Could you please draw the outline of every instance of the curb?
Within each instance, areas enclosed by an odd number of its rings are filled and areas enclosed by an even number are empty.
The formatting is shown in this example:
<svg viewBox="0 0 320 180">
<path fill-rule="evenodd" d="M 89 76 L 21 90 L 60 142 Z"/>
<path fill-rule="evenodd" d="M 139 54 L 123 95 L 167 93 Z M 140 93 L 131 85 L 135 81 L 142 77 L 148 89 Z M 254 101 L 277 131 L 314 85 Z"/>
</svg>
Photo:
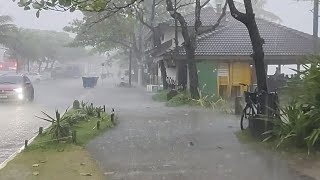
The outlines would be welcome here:
<svg viewBox="0 0 320 180">
<path fill-rule="evenodd" d="M 6 159 L 5 160 L 5 161 L 0 164 L 0 170 L 2 169 L 12 160 L 20 153 L 25 149 L 23 145 L 21 148 L 20 148 L 12 154 Z M 31 143 L 35 140 L 34 139 L 39 135 L 36 135 L 34 136 L 27 142 Z M 51 126 L 49 124 L 48 126 L 43 129 L 45 130 Z"/>
</svg>

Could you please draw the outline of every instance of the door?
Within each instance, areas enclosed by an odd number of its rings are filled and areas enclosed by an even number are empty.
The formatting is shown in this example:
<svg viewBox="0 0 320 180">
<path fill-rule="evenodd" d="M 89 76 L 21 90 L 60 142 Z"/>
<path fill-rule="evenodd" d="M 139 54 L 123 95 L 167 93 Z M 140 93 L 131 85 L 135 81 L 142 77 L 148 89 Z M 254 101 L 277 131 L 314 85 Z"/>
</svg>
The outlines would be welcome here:
<svg viewBox="0 0 320 180">
<path fill-rule="evenodd" d="M 217 95 L 217 75 L 216 64 L 206 61 L 201 62 L 197 63 L 198 74 L 199 84 L 199 88 L 201 91 L 203 95 L 207 95 L 211 96 L 213 95 Z"/>
</svg>

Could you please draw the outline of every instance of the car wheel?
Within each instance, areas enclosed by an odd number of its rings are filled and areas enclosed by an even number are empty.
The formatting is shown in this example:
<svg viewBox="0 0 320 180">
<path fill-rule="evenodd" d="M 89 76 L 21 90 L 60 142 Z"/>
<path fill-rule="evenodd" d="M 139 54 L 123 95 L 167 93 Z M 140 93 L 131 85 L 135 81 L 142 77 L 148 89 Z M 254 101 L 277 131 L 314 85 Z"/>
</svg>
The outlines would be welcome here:
<svg viewBox="0 0 320 180">
<path fill-rule="evenodd" d="M 29 94 L 28 98 L 25 100 L 28 102 L 33 102 L 34 100 L 34 91 L 31 91 Z"/>
</svg>

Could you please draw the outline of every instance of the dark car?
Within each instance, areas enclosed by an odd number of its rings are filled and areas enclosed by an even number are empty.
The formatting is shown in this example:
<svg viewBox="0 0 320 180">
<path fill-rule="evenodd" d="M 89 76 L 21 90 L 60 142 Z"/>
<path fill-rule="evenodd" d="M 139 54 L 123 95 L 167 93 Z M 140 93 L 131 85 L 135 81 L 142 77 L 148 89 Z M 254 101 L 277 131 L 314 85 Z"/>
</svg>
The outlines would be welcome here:
<svg viewBox="0 0 320 180">
<path fill-rule="evenodd" d="M 30 80 L 27 76 L 21 75 L 0 75 L 0 101 L 27 101 L 32 102 L 34 99 L 34 88 Z"/>
<path fill-rule="evenodd" d="M 65 67 L 57 67 L 51 72 L 51 76 L 53 79 L 64 78 L 77 78 L 81 77 L 81 71 L 79 67 L 75 66 L 67 66 Z"/>
</svg>

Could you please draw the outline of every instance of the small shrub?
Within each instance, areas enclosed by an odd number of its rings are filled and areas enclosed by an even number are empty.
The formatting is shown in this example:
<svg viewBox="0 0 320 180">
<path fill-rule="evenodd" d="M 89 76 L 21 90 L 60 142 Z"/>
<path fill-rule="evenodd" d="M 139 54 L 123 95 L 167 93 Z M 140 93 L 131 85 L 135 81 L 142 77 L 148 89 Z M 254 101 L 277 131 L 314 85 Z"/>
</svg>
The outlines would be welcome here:
<svg viewBox="0 0 320 180">
<path fill-rule="evenodd" d="M 73 105 L 73 109 L 80 109 L 80 102 L 78 100 L 74 100 Z"/>
<path fill-rule="evenodd" d="M 61 118 L 60 114 L 57 109 L 56 112 L 56 117 L 52 117 L 46 113 L 42 111 L 42 114 L 46 116 L 45 118 L 40 117 L 36 116 L 38 118 L 52 123 L 48 131 L 49 134 L 52 135 L 52 138 L 59 141 L 61 138 L 68 137 L 70 134 L 70 126 L 66 120 L 66 118 Z"/>
<path fill-rule="evenodd" d="M 172 107 L 185 105 L 190 103 L 191 101 L 190 95 L 186 92 L 182 92 L 180 93 L 172 98 L 172 99 L 167 102 L 167 105 Z"/>
<path fill-rule="evenodd" d="M 211 105 L 213 109 L 214 110 L 215 110 L 229 114 L 232 113 L 232 108 L 229 102 L 226 100 L 220 97 L 220 98 L 214 101 L 211 101 Z"/>
<path fill-rule="evenodd" d="M 86 107 L 88 103 L 83 101 L 81 101 L 81 108 L 84 109 L 86 108 L 84 107 Z"/>
<path fill-rule="evenodd" d="M 96 112 L 96 108 L 95 107 L 91 105 L 87 105 L 86 107 L 85 105 L 84 112 L 85 112 L 87 116 L 91 116 L 91 117 L 95 116 Z"/>
<path fill-rule="evenodd" d="M 81 110 L 71 110 L 73 111 L 69 111 L 69 112 L 64 114 L 62 118 L 69 123 L 70 126 L 72 126 L 77 123 L 83 121 L 87 120 L 88 118 L 88 116 Z"/>
<path fill-rule="evenodd" d="M 302 104 L 298 104 L 296 101 L 292 101 L 285 107 L 281 109 L 280 118 L 273 120 L 274 126 L 273 130 L 267 132 L 264 134 L 269 134 L 271 135 L 264 140 L 266 141 L 273 138 L 278 139 L 277 147 L 287 143 L 292 144 L 298 147 L 308 147 L 308 152 L 316 146 L 320 141 L 320 136 L 319 138 L 320 132 L 319 128 L 320 126 L 320 120 L 312 118 L 312 109 L 306 111 L 306 107 Z"/>
<path fill-rule="evenodd" d="M 203 90 L 201 90 L 198 87 L 199 95 L 199 99 L 192 99 L 192 101 L 194 101 L 196 105 L 200 105 L 199 106 L 207 108 L 210 107 L 215 98 L 214 95 L 210 96 L 203 93 Z M 206 87 L 206 83 L 203 87 L 203 89 Z"/>
<path fill-rule="evenodd" d="M 164 90 L 160 91 L 152 96 L 152 99 L 155 101 L 163 102 L 167 101 L 167 95 L 168 91 L 167 90 Z"/>
<path fill-rule="evenodd" d="M 98 118 L 101 118 L 101 114 L 103 111 L 103 107 L 96 107 L 95 110 L 96 113 Z"/>
</svg>

